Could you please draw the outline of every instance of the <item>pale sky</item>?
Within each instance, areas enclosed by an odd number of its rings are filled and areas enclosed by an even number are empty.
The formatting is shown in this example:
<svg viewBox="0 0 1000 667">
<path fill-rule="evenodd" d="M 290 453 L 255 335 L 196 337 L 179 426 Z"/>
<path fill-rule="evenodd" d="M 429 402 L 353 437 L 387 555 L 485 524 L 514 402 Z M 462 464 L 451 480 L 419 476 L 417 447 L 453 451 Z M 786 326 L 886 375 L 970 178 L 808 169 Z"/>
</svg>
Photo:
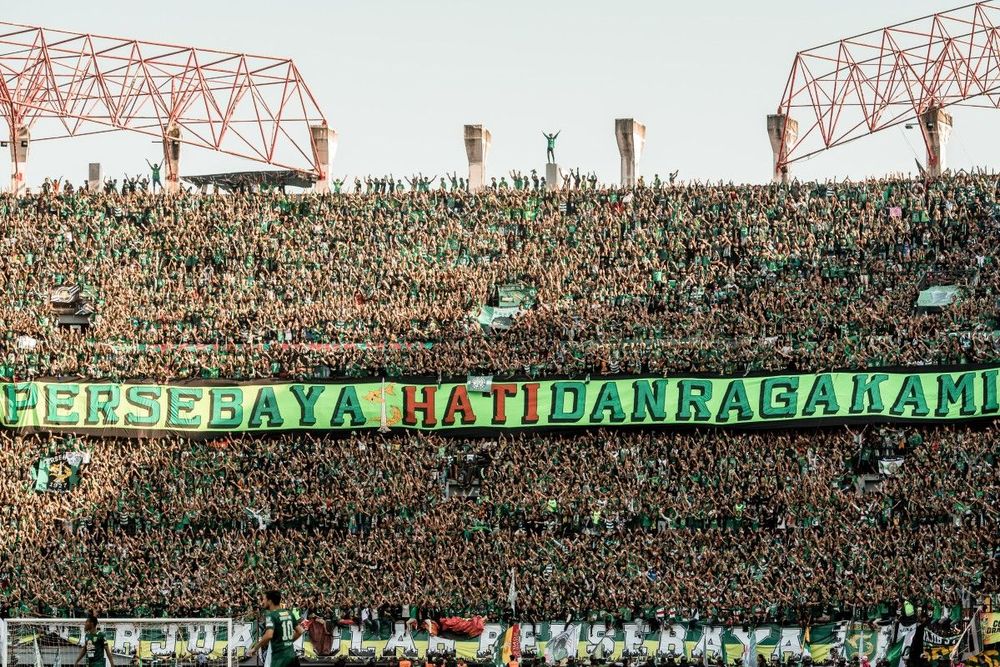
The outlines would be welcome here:
<svg viewBox="0 0 1000 667">
<path fill-rule="evenodd" d="M 441 173 L 467 170 L 461 127 L 467 123 L 485 123 L 494 136 L 487 171 L 496 177 L 513 169 L 544 171 L 545 147 L 541 132 L 561 130 L 556 153 L 561 166 L 596 172 L 603 182 L 618 179 L 619 161 L 613 130 L 615 117 L 633 117 L 647 124 L 646 150 L 639 171 L 648 178 L 679 169 L 681 179 L 763 182 L 770 178 L 771 155 L 764 119 L 777 108 L 795 51 L 961 4 L 923 0 L 731 0 L 678 2 L 674 0 L 504 0 L 302 0 L 280 3 L 269 0 L 173 0 L 161 3 L 112 0 L 40 0 L 36 2 L 5 3 L 2 20 L 86 32 L 293 58 L 340 138 L 332 175 Z M 87 163 L 101 161 L 108 176 L 145 171 L 145 158 L 159 162 L 159 148 L 147 137 L 117 133 L 33 145 L 27 179 L 32 186 L 46 176 L 85 180 Z M 914 169 L 914 157 L 925 158 L 919 133 L 892 129 L 794 165 L 795 174 L 810 178 L 856 178 Z M 951 167 L 993 166 L 1000 143 L 1000 111 L 953 109 L 955 123 L 949 158 Z M 186 147 L 180 170 L 186 174 L 258 168 L 253 164 Z M 0 159 L 0 178 L 6 186 L 10 166 Z"/>
</svg>

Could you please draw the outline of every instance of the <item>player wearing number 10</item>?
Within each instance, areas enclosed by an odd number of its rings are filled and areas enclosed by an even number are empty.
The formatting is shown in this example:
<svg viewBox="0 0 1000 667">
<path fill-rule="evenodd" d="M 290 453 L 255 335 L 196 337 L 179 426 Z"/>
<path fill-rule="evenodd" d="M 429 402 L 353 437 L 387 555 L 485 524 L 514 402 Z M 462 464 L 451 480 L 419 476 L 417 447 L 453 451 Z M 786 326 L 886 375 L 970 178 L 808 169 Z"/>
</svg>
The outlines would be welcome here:
<svg viewBox="0 0 1000 667">
<path fill-rule="evenodd" d="M 294 642 L 304 633 L 304 627 L 297 612 L 281 608 L 281 592 L 271 590 L 265 593 L 264 607 L 266 611 L 265 618 L 265 633 L 249 650 L 247 657 L 253 656 L 258 649 L 270 645 L 271 651 L 271 667 L 298 667 L 298 660 L 294 648 Z"/>
</svg>

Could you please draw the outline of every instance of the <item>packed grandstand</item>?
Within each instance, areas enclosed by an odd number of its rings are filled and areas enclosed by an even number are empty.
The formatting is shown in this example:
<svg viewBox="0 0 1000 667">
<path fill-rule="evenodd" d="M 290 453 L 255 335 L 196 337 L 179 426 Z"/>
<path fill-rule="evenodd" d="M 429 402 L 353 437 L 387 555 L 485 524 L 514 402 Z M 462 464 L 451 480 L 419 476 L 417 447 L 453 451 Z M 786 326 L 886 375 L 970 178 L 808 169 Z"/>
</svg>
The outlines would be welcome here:
<svg viewBox="0 0 1000 667">
<path fill-rule="evenodd" d="M 984 418 L 997 411 L 1000 177 L 963 173 L 932 181 L 901 179 L 758 186 L 651 183 L 628 189 L 580 186 L 549 193 L 521 176 L 472 195 L 454 183 L 420 182 L 410 191 L 374 178 L 327 197 L 266 192 L 215 196 L 77 191 L 57 183 L 32 196 L 0 195 L 0 272 L 4 424 L 0 439 L 0 609 L 5 617 L 255 617 L 263 591 L 279 584 L 287 600 L 314 618 L 391 642 L 401 623 L 414 632 L 492 623 L 574 621 L 621 628 L 798 627 L 801 646 L 819 645 L 820 630 L 845 621 L 871 633 L 870 651 L 840 636 L 840 658 L 866 656 L 900 664 L 876 624 L 897 618 L 894 631 L 919 623 L 927 657 L 945 659 L 982 598 L 1000 590 L 1000 432 Z M 497 395 L 518 401 L 518 423 L 497 426 Z M 698 427 L 708 379 L 728 382 L 715 389 L 709 425 Z M 323 421 L 317 397 L 327 385 L 342 389 Z M 296 424 L 269 385 L 293 388 Z M 664 397 L 680 377 L 679 412 L 668 418 Z M 814 380 L 797 398 L 776 377 Z M 526 640 L 508 636 L 503 659 L 516 659 Z M 676 652 L 709 662 L 697 638 Z M 549 409 L 532 421 L 533 390 Z M 817 662 L 835 662 L 838 652 L 812 650 Z M 834 370 L 854 373 L 846 395 Z M 565 417 L 600 416 L 584 429 Z M 575 409 L 578 388 L 597 387 Z M 493 419 L 471 413 L 488 400 Z"/>
</svg>

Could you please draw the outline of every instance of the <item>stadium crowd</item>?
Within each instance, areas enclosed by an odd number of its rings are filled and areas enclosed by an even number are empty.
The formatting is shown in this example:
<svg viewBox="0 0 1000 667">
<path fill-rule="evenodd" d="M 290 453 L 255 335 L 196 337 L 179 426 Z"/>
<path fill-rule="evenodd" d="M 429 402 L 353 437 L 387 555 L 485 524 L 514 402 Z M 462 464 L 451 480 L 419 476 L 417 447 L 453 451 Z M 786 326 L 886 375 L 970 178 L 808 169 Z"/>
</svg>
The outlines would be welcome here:
<svg viewBox="0 0 1000 667">
<path fill-rule="evenodd" d="M 1000 282 L 995 266 L 1000 208 L 994 176 L 962 175 L 928 185 L 904 180 L 781 187 L 695 184 L 616 190 L 573 189 L 553 194 L 523 187 L 489 190 L 475 195 L 449 188 L 301 197 L 275 193 L 165 198 L 141 192 L 92 194 L 60 190 L 32 197 L 0 196 L 0 289 L 7 297 L 0 313 L 7 349 L 2 370 L 8 377 L 67 376 L 130 378 L 454 375 L 482 371 L 503 375 L 810 369 L 991 360 L 997 358 L 996 303 Z M 57 285 L 77 285 L 94 296 L 94 327 L 82 334 L 58 328 L 48 299 Z M 508 330 L 483 325 L 477 315 L 508 284 L 532 291 L 534 301 Z M 919 290 L 934 284 L 957 284 L 963 297 L 942 312 L 929 314 L 913 308 Z"/>
<path fill-rule="evenodd" d="M 931 610 L 956 603 L 961 588 L 998 590 L 1000 545 L 996 507 L 1000 498 L 999 429 L 939 428 L 921 431 L 885 429 L 863 435 L 842 429 L 801 432 L 591 432 L 577 436 L 501 435 L 493 439 L 449 439 L 438 435 L 356 434 L 340 439 L 300 436 L 193 441 L 177 438 L 126 440 L 1 434 L 0 530 L 0 605 L 15 615 L 75 613 L 81 603 L 109 615 L 252 614 L 261 591 L 279 581 L 291 601 L 330 619 L 359 618 L 361 606 L 382 610 L 383 619 L 397 618 L 404 605 L 430 618 L 450 614 L 506 616 L 511 570 L 516 573 L 519 617 L 539 620 L 597 613 L 617 619 L 654 618 L 658 608 L 669 606 L 675 614 L 737 622 L 751 619 L 789 621 L 884 615 L 908 600 Z M 45 451 L 92 451 L 78 488 L 66 493 L 35 493 L 27 471 Z M 855 478 L 865 470 L 859 452 L 866 447 L 887 448 L 906 462 L 873 492 L 857 495 Z"/>
<path fill-rule="evenodd" d="M 961 174 L 930 184 L 905 180 L 778 186 L 662 183 L 626 190 L 600 189 L 584 175 L 556 194 L 520 172 L 479 194 L 467 193 L 459 179 L 377 179 L 327 196 L 248 193 L 225 196 L 155 196 L 137 188 L 89 193 L 51 186 L 36 196 L 0 196 L 1 373 L 5 378 L 80 377 L 109 379 L 378 377 L 492 374 L 496 377 L 854 367 L 996 361 L 1000 184 L 995 176 Z M 136 440 L 0 432 L 0 606 L 15 614 L 79 612 L 82 605 L 106 615 L 248 614 L 264 589 L 280 581 L 289 601 L 331 617 L 355 617 L 368 605 L 391 617 L 410 604 L 427 616 L 478 613 L 505 615 L 511 570 L 516 574 L 519 616 L 540 620 L 576 614 L 655 618 L 660 607 L 733 622 L 750 618 L 797 621 L 842 615 L 872 617 L 912 599 L 933 615 L 966 588 L 1000 591 L 998 430 L 953 428 L 896 429 L 791 431 L 589 432 L 572 436 L 526 434 L 464 440 L 419 434 L 247 437 L 195 442 L 171 436 Z M 47 452 L 91 450 L 79 487 L 67 493 L 34 493 L 28 470 Z M 52 288 L 76 284 L 94 301 L 94 323 L 82 332 L 58 326 L 50 306 Z M 496 324 L 482 314 L 506 287 L 532 296 L 510 323 Z M 933 310 L 914 308 L 920 290 L 938 284 L 959 286 L 959 301 Z M 856 492 L 879 458 L 903 457 L 902 467 L 865 494 Z"/>
</svg>

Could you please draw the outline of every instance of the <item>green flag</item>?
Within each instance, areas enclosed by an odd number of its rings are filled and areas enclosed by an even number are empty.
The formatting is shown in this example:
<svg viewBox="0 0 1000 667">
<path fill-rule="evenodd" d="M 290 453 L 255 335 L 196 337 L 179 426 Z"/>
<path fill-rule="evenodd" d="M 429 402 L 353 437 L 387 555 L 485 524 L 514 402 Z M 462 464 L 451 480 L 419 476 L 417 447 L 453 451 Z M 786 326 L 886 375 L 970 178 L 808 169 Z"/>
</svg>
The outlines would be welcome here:
<svg viewBox="0 0 1000 667">
<path fill-rule="evenodd" d="M 912 644 L 917 628 L 917 623 L 912 623 L 907 625 L 899 624 L 896 629 L 895 636 L 895 641 L 889 646 L 885 657 L 888 662 L 890 667 L 901 667 L 907 662 Z"/>
<path fill-rule="evenodd" d="M 89 463 L 90 456 L 89 452 L 69 452 L 63 454 L 39 459 L 32 467 L 31 476 L 35 483 L 35 490 L 39 492 L 67 492 L 79 486 L 83 467 Z"/>
</svg>

